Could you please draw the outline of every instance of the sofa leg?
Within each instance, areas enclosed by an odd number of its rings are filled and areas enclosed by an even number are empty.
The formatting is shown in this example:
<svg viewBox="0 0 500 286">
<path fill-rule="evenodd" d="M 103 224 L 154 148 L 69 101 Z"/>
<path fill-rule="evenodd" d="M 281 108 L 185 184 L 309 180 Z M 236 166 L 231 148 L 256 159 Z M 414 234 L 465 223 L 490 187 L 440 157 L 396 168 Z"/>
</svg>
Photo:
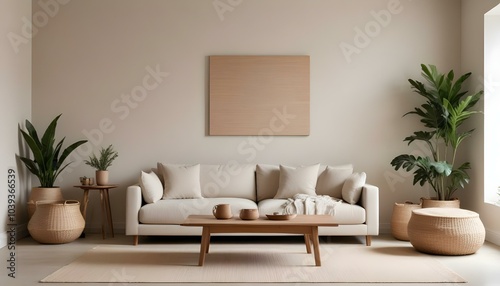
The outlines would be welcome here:
<svg viewBox="0 0 500 286">
<path fill-rule="evenodd" d="M 371 246 L 371 237 L 372 236 L 368 235 L 366 237 L 366 246 Z"/>
<path fill-rule="evenodd" d="M 136 236 L 133 236 L 133 245 L 136 245 L 134 246 L 138 245 L 139 236 L 138 235 L 134 235 Z"/>
</svg>

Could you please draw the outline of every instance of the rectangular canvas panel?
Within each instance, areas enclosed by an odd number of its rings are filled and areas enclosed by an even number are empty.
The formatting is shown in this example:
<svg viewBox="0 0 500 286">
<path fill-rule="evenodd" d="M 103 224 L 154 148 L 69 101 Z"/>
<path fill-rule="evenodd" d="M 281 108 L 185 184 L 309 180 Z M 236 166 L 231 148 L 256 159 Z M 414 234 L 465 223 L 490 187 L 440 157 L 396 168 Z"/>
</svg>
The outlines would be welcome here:
<svg viewBox="0 0 500 286">
<path fill-rule="evenodd" d="M 309 135 L 310 129 L 310 56 L 210 56 L 209 105 L 209 135 Z"/>
</svg>

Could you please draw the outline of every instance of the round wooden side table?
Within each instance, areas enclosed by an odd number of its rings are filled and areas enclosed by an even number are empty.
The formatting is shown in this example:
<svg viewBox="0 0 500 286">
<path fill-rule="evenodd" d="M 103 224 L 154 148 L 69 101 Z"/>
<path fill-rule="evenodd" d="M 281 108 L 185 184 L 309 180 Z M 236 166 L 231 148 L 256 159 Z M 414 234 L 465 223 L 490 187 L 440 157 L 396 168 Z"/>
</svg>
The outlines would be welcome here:
<svg viewBox="0 0 500 286">
<path fill-rule="evenodd" d="M 106 220 L 112 237 L 114 237 L 114 232 L 113 227 L 112 216 L 109 197 L 109 190 L 118 187 L 118 185 L 106 185 L 102 186 L 98 185 L 79 185 L 74 187 L 82 189 L 84 193 L 82 204 L 82 215 L 86 222 L 86 215 L 89 198 L 89 190 L 98 190 L 100 193 L 101 215 L 101 230 L 103 239 L 107 238 L 106 237 Z"/>
</svg>

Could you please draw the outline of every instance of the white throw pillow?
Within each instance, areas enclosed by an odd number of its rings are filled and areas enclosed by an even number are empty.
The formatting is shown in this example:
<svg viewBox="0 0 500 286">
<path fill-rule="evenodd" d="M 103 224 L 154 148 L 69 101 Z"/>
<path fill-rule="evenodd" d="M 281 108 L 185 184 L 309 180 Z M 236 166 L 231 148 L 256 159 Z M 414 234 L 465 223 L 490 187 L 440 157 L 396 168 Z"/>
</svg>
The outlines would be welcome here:
<svg viewBox="0 0 500 286">
<path fill-rule="evenodd" d="M 200 164 L 189 166 L 183 166 L 167 164 L 162 164 L 162 168 L 165 185 L 164 190 L 163 199 L 179 199 L 198 198 L 202 198 L 201 192 L 200 181 Z"/>
<path fill-rule="evenodd" d="M 362 172 L 360 173 L 355 173 L 351 174 L 347 180 L 345 182 L 342 189 L 342 196 L 343 200 L 351 204 L 355 204 L 358 202 L 361 195 L 362 189 L 366 182 L 366 173 Z"/>
<path fill-rule="evenodd" d="M 277 193 L 274 198 L 277 199 L 292 198 L 294 195 L 299 194 L 316 195 L 316 188 L 319 166 L 321 165 L 317 164 L 310 166 L 304 166 L 295 168 L 286 166 L 280 165 L 280 174 L 279 187 Z"/>
<path fill-rule="evenodd" d="M 316 190 L 317 195 L 327 195 L 335 198 L 342 199 L 342 190 L 344 183 L 349 177 L 353 172 L 353 165 L 349 164 L 348 165 L 332 166 L 327 166 L 325 170 L 319 174 Z"/>
<path fill-rule="evenodd" d="M 157 175 L 152 170 L 149 174 L 141 170 L 141 176 L 139 182 L 144 200 L 147 203 L 154 203 L 161 199 L 163 195 L 163 187 L 161 182 Z"/>
</svg>

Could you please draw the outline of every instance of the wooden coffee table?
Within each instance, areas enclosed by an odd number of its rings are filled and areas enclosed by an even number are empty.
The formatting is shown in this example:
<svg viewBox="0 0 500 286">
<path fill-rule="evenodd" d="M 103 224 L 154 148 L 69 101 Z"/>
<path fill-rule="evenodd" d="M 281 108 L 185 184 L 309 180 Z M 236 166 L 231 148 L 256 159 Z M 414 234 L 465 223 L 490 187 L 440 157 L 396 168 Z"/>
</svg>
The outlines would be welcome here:
<svg viewBox="0 0 500 286">
<path fill-rule="evenodd" d="M 339 225 L 333 222 L 333 217 L 329 215 L 300 215 L 290 220 L 270 220 L 266 217 L 262 217 L 256 220 L 242 220 L 238 218 L 234 218 L 226 220 L 219 220 L 211 215 L 191 215 L 180 225 L 185 226 L 192 226 L 203 227 L 202 237 L 200 249 L 199 266 L 203 266 L 206 254 L 209 251 L 210 237 L 212 233 L 276 233 L 299 234 L 303 234 L 307 253 L 311 253 L 311 242 L 314 248 L 315 266 L 321 266 L 318 231 L 318 226 L 327 226 L 334 227 Z"/>
</svg>

